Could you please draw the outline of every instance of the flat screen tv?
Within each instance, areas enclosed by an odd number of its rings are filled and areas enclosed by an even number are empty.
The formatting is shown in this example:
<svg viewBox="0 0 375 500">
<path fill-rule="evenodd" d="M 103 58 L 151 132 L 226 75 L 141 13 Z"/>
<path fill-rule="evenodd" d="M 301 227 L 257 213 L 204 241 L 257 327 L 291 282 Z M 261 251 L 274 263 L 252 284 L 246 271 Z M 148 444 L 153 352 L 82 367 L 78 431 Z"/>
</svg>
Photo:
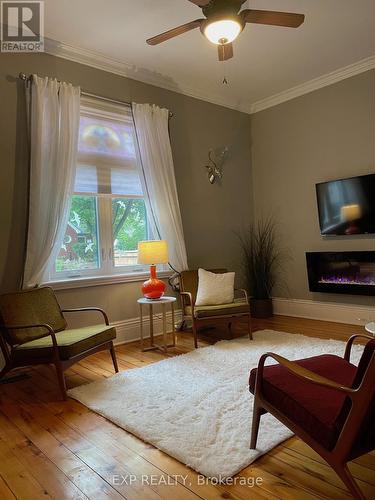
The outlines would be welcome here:
<svg viewBox="0 0 375 500">
<path fill-rule="evenodd" d="M 316 184 L 316 188 L 319 216 L 321 235 L 342 235 L 375 234 L 375 174 L 361 176 L 326 182 Z"/>
</svg>

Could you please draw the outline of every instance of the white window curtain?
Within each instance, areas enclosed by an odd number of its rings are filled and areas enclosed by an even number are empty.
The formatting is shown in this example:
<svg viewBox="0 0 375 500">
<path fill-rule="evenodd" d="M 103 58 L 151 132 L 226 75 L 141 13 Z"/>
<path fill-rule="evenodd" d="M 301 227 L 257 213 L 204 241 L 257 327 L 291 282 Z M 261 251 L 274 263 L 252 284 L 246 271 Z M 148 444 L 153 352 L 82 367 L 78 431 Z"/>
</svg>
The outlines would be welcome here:
<svg viewBox="0 0 375 500">
<path fill-rule="evenodd" d="M 23 287 L 28 288 L 40 284 L 50 262 L 54 262 L 61 246 L 66 228 L 75 176 L 80 114 L 80 88 L 64 82 L 59 82 L 55 79 L 43 78 L 33 75 L 31 84 L 30 127 L 30 183 L 28 231 L 26 256 L 23 280 Z"/>
<path fill-rule="evenodd" d="M 169 111 L 154 105 L 133 103 L 132 107 L 141 160 L 142 173 L 141 178 L 145 185 L 144 187 L 145 197 L 149 206 L 159 237 L 167 241 L 168 245 L 170 263 L 177 271 L 188 270 L 186 250 L 174 171 L 173 160 L 168 129 Z"/>
</svg>

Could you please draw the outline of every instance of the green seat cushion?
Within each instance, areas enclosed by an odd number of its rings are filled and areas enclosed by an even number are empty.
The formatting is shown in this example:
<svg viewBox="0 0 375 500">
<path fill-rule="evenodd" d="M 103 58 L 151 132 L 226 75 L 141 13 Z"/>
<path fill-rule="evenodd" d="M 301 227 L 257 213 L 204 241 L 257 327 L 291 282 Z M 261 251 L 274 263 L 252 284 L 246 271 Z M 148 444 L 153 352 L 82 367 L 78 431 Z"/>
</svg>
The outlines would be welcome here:
<svg viewBox="0 0 375 500">
<path fill-rule="evenodd" d="M 116 332 L 115 328 L 107 325 L 95 325 L 76 329 L 69 329 L 56 333 L 56 337 L 59 348 L 60 359 L 65 360 L 69 359 L 101 344 L 116 338 Z M 52 337 L 48 336 L 27 342 L 16 347 L 14 351 L 16 361 L 25 361 L 33 359 L 44 359 L 53 357 Z"/>
<path fill-rule="evenodd" d="M 194 317 L 198 319 L 220 316 L 231 316 L 239 314 L 250 314 L 249 305 L 243 302 L 233 302 L 233 303 L 217 305 L 205 306 L 196 306 L 194 309 Z M 191 315 L 193 309 L 188 305 L 185 310 L 188 315 Z"/>
</svg>

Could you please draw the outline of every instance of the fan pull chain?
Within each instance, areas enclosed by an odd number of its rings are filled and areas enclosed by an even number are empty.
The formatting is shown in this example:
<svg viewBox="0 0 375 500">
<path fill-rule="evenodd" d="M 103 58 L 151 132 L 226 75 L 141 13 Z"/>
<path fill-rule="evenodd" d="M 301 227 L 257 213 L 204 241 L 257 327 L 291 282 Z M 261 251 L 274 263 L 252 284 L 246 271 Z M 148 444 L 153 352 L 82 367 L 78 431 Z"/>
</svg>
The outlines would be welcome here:
<svg viewBox="0 0 375 500">
<path fill-rule="evenodd" d="M 225 72 L 226 68 L 225 64 L 226 60 L 222 61 L 223 74 L 223 78 L 222 83 L 224 85 L 229 85 L 228 78 L 227 80 L 226 74 L 226 70 Z"/>
</svg>

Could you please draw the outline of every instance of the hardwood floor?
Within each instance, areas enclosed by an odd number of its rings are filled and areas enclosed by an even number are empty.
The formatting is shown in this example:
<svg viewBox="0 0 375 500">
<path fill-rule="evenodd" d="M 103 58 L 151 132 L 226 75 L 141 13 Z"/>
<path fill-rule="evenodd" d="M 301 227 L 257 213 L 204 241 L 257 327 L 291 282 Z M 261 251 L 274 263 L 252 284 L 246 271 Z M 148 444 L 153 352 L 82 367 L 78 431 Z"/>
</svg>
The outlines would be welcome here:
<svg viewBox="0 0 375 500">
<path fill-rule="evenodd" d="M 102 499 L 106 498 L 153 499 L 229 498 L 234 499 L 278 498 L 303 500 L 317 498 L 336 499 L 351 498 L 342 482 L 316 453 L 297 438 L 289 439 L 242 471 L 233 485 L 199 484 L 198 474 L 162 452 L 136 438 L 73 400 L 61 401 L 53 368 L 37 367 L 18 371 L 32 376 L 24 380 L 0 386 L 0 500 L 17 498 L 28 500 L 44 498 Z M 265 328 L 320 337 L 346 340 L 351 334 L 363 331 L 362 327 L 287 317 L 275 317 L 271 320 L 253 321 L 254 331 Z M 70 387 L 112 375 L 113 371 L 109 353 L 100 353 L 82 361 L 67 371 L 67 382 Z M 167 355 L 157 352 L 141 352 L 138 342 L 116 347 L 120 370 L 133 369 L 162 359 Z M 375 452 L 351 462 L 350 468 L 367 498 L 375 498 Z M 193 349 L 192 337 L 187 333 L 178 334 L 178 346 L 169 352 L 168 356 L 184 353 Z M 248 485 L 257 478 L 262 478 L 253 488 Z M 201 346 L 209 344 L 210 338 L 199 341 Z"/>
</svg>

